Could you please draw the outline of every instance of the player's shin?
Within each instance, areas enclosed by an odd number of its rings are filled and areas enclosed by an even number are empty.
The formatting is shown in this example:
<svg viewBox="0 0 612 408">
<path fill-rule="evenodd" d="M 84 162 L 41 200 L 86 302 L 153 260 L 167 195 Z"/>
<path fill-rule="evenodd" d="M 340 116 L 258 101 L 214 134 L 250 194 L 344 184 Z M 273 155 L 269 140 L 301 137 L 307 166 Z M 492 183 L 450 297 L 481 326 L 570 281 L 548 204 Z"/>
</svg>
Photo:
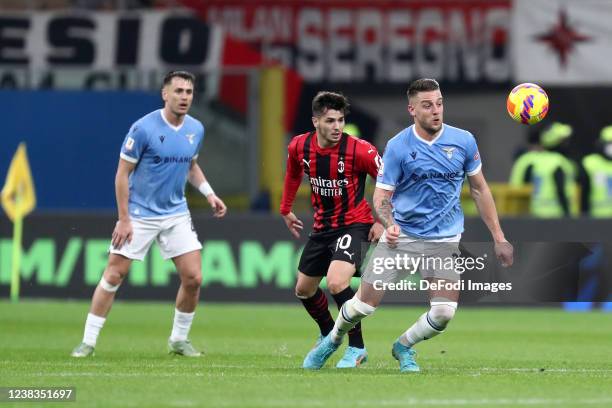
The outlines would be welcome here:
<svg viewBox="0 0 612 408">
<path fill-rule="evenodd" d="M 328 301 L 323 291 L 319 287 L 314 295 L 308 298 L 298 297 L 308 313 L 318 325 L 322 336 L 326 336 L 333 329 L 334 322 L 328 308 Z"/>
<path fill-rule="evenodd" d="M 97 342 L 97 339 L 106 319 L 102 317 L 95 315 L 91 313 L 88 313 L 85 326 L 84 334 L 82 342 L 88 345 L 88 346 L 95 347 Z"/>
<path fill-rule="evenodd" d="M 189 332 L 194 318 L 195 312 L 188 313 L 182 312 L 175 308 L 175 312 L 170 340 L 172 342 L 184 341 L 188 339 Z"/>
<path fill-rule="evenodd" d="M 84 333 L 83 342 L 91 347 L 95 347 L 99 334 L 105 322 L 108 311 L 120 284 L 114 285 L 110 284 L 103 276 L 100 281 L 92 302 L 91 310 L 87 317 Z"/>
<path fill-rule="evenodd" d="M 358 348 L 362 349 L 365 347 L 362 334 L 360 321 L 353 328 L 348 331 L 349 342 L 349 346 Z M 349 286 L 340 292 L 332 295 L 339 309 L 341 309 L 342 305 L 354 297 L 355 293 L 353 289 Z"/>
<path fill-rule="evenodd" d="M 419 317 L 415 323 L 403 334 L 399 338 L 399 342 L 405 346 L 411 347 L 420 342 L 434 337 L 443 332 L 449 322 L 454 316 L 457 306 L 457 302 L 432 302 L 430 310 Z"/>
<path fill-rule="evenodd" d="M 376 308 L 360 300 L 355 296 L 343 304 L 341 308 L 333 329 L 330 334 L 332 343 L 339 344 L 342 342 L 342 338 L 365 317 L 373 314 Z"/>
</svg>

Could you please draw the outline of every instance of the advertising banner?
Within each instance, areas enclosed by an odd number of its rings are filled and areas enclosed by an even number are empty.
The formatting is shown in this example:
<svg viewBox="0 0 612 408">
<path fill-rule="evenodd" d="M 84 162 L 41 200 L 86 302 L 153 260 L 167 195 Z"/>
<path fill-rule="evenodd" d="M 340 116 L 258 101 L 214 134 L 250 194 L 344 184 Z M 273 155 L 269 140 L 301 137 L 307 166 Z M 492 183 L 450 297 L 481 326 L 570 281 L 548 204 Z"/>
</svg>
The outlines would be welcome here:
<svg viewBox="0 0 612 408">
<path fill-rule="evenodd" d="M 401 303 L 424 302 L 431 287 L 426 277 L 441 277 L 461 291 L 461 302 L 466 303 L 509 304 L 533 304 L 582 300 L 605 301 L 612 293 L 612 245 L 605 240 L 609 228 L 605 222 L 573 221 L 569 226 L 567 221 L 531 221 L 511 220 L 504 223 L 506 234 L 515 245 L 515 264 L 510 268 L 501 267 L 495 255 L 494 249 L 480 220 L 468 219 L 465 238 L 459 247 L 434 245 L 430 248 L 405 245 L 393 250 L 383 247 L 372 250 L 362 269 L 363 280 L 387 291 L 385 302 Z M 295 302 L 294 288 L 298 262 L 306 239 L 293 240 L 280 217 L 245 215 L 219 219 L 197 215 L 193 220 L 202 244 L 203 301 Z M 110 235 L 115 222 L 114 216 L 31 215 L 25 220 L 23 252 L 21 267 L 22 297 L 69 298 L 89 299 L 101 277 L 107 262 Z M 162 259 L 158 249 L 154 246 L 144 261 L 134 263 L 118 294 L 121 299 L 173 300 L 180 282 L 173 263 Z M 12 242 L 10 238 L 11 225 L 5 217 L 0 222 L 0 297 L 7 297 L 9 292 Z M 563 241 L 564 231 L 572 231 L 573 242 Z M 353 284 L 358 285 L 360 279 L 354 277 Z"/>
<path fill-rule="evenodd" d="M 471 0 L 457 2 L 440 0 L 426 1 L 384 1 L 375 3 L 363 0 L 294 2 L 267 0 L 252 2 L 233 0 L 182 0 L 183 4 L 197 10 L 206 21 L 223 26 L 229 36 L 250 44 L 266 56 L 296 70 L 307 83 L 403 83 L 421 77 L 434 77 L 440 81 L 452 83 L 503 83 L 511 80 L 510 32 L 511 2 L 500 0 L 491 1 Z"/>
<path fill-rule="evenodd" d="M 161 76 L 169 69 L 179 67 L 199 72 L 220 68 L 224 36 L 221 28 L 208 25 L 188 11 L 176 11 L 116 12 L 97 12 L 89 13 L 65 11 L 27 13 L 5 13 L 0 16 L 0 86 L 19 88 L 136 89 L 158 89 Z"/>
</svg>

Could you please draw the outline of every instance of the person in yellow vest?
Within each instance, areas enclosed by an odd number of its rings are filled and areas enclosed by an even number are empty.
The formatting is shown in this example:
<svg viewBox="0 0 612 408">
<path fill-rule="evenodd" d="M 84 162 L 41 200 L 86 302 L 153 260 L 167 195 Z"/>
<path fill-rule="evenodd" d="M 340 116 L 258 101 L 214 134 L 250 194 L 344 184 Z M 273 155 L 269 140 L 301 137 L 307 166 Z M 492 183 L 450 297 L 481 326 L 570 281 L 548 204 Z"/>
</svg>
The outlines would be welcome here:
<svg viewBox="0 0 612 408">
<path fill-rule="evenodd" d="M 608 218 L 612 217 L 612 125 L 602 128 L 596 152 L 585 156 L 582 161 L 582 166 L 579 179 L 581 188 L 581 207 L 583 215 L 589 215 L 596 218 Z"/>
<path fill-rule="evenodd" d="M 540 134 L 539 145 L 534 146 L 527 152 L 518 157 L 511 170 L 510 185 L 519 187 L 529 183 L 533 184 L 533 189 L 530 206 L 530 212 L 533 216 L 541 218 L 557 218 L 567 216 L 574 216 L 578 214 L 578 205 L 576 184 L 577 172 L 575 164 L 564 155 L 568 143 L 573 131 L 571 125 L 555 122 Z"/>
</svg>

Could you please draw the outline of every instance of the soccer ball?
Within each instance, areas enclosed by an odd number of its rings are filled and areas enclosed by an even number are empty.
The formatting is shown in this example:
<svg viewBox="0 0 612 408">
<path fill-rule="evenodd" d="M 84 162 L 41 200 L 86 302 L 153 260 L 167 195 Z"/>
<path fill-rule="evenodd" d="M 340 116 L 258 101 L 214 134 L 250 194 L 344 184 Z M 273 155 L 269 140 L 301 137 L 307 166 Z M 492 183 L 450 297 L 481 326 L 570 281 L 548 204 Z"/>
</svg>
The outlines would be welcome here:
<svg viewBox="0 0 612 408">
<path fill-rule="evenodd" d="M 545 91 L 538 85 L 531 83 L 525 83 L 515 86 L 507 97 L 507 110 L 512 119 L 519 123 L 531 125 L 540 122 L 547 115 L 549 108 L 549 100 Z"/>
</svg>

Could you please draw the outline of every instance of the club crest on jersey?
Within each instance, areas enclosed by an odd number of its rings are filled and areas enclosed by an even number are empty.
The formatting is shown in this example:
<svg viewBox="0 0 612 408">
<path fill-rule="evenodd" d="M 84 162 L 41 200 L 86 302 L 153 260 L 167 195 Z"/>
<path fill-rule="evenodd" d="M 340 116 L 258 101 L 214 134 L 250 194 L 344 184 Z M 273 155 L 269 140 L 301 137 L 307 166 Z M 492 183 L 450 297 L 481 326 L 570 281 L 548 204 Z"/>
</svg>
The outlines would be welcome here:
<svg viewBox="0 0 612 408">
<path fill-rule="evenodd" d="M 456 148 L 454 147 L 448 147 L 446 148 L 442 148 L 446 153 L 446 155 L 449 160 L 452 159 L 453 153 Z"/>
<path fill-rule="evenodd" d="M 339 161 L 338 162 L 338 173 L 343 173 L 345 169 L 345 167 L 344 160 L 343 162 L 342 159 Z"/>
<path fill-rule="evenodd" d="M 130 151 L 133 148 L 135 141 L 132 137 L 128 137 L 126 142 L 125 145 L 126 150 Z"/>
<path fill-rule="evenodd" d="M 186 136 L 190 144 L 193 144 L 194 142 L 194 140 L 195 134 L 187 134 Z"/>
</svg>

